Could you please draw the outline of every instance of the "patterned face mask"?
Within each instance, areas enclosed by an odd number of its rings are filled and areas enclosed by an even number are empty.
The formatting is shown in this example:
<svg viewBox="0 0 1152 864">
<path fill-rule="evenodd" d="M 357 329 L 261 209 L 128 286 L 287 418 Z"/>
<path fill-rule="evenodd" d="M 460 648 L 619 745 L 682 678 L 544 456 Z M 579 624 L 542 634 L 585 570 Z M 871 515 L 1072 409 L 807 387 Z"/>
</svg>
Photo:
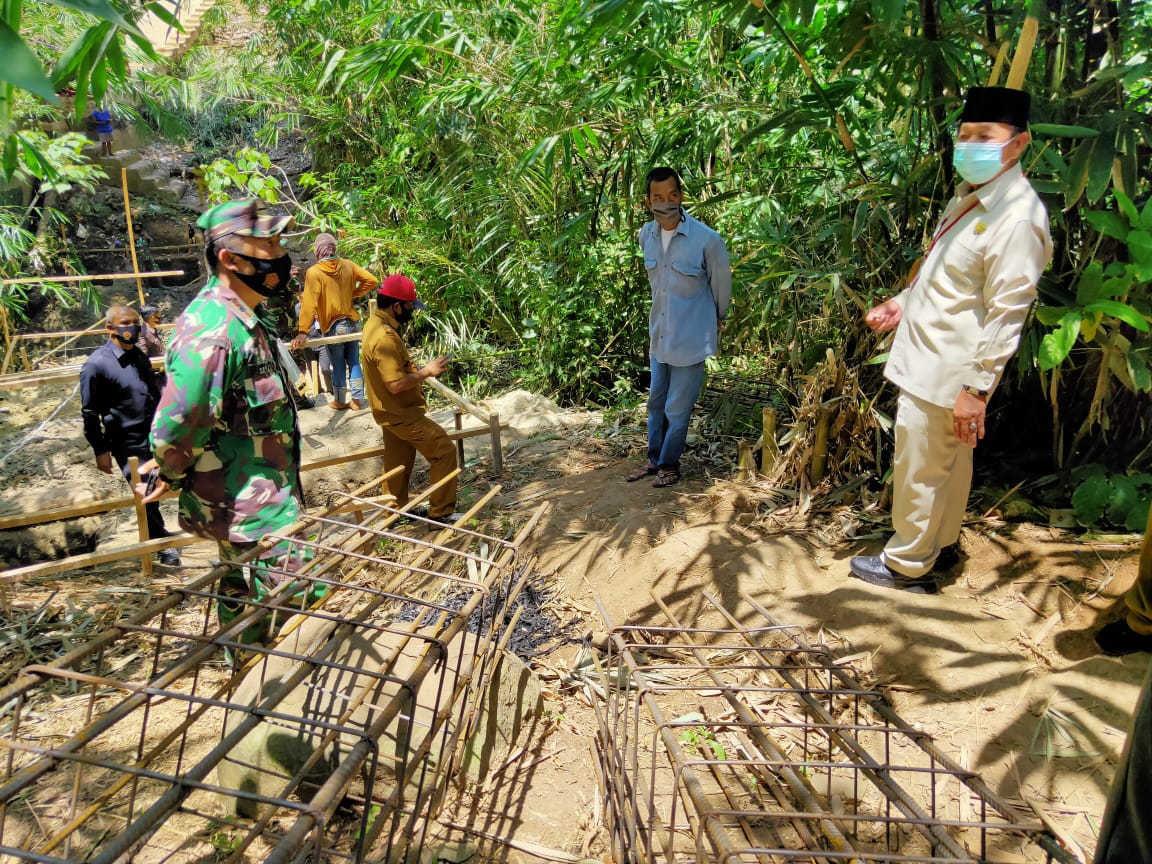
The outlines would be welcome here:
<svg viewBox="0 0 1152 864">
<path fill-rule="evenodd" d="M 244 274 L 233 271 L 235 276 L 249 288 L 259 294 L 266 297 L 289 291 L 288 287 L 291 274 L 291 257 L 287 254 L 271 259 L 257 258 L 232 251 L 233 255 L 246 261 L 253 265 L 255 272 L 251 274 Z"/>
<path fill-rule="evenodd" d="M 655 216 L 667 219 L 680 215 L 681 205 L 676 202 L 655 202 L 650 206 Z"/>
</svg>

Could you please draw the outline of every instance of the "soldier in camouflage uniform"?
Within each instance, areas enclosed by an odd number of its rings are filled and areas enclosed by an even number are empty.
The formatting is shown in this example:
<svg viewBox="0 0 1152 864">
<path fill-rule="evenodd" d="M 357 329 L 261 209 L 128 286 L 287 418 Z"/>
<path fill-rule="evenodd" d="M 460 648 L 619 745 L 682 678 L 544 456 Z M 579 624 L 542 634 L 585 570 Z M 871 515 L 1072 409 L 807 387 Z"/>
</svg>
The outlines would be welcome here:
<svg viewBox="0 0 1152 864">
<path fill-rule="evenodd" d="M 179 521 L 184 530 L 217 541 L 222 562 L 251 551 L 267 533 L 284 533 L 300 519 L 302 492 L 299 475 L 300 435 L 288 377 L 280 358 L 265 300 L 288 287 L 291 262 L 278 237 L 291 217 L 261 214 L 255 199 L 225 203 L 209 209 L 197 220 L 207 242 L 206 259 L 213 276 L 177 321 L 166 357 L 168 379 L 152 425 L 151 442 L 161 480 L 150 497 L 158 498 L 168 487 L 179 490 Z M 221 581 L 218 615 L 225 627 L 243 610 L 246 599 L 259 601 L 304 563 L 302 549 L 283 541 L 249 566 L 250 585 L 239 566 Z M 247 629 L 240 638 L 246 643 L 265 642 L 272 625 L 267 615 L 261 623 Z M 297 591 L 290 602 L 297 607 L 324 594 L 324 585 L 313 585 L 307 592 Z"/>
</svg>

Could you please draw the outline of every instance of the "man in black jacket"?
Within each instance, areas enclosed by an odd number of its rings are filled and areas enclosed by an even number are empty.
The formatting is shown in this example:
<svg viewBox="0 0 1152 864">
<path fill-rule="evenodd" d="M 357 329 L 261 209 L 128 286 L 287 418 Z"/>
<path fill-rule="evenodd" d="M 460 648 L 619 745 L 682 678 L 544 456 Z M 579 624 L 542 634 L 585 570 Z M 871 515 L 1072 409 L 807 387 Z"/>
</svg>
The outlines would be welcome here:
<svg viewBox="0 0 1152 864">
<path fill-rule="evenodd" d="M 152 458 L 148 437 L 160 393 L 155 373 L 148 358 L 137 346 L 141 333 L 141 318 L 135 310 L 118 304 L 108 310 L 105 323 L 110 339 L 89 357 L 82 367 L 80 382 L 84 433 L 95 454 L 98 469 L 105 473 L 112 473 L 114 459 L 126 480 L 130 481 L 128 459 L 136 455 L 142 463 Z M 149 537 L 153 539 L 169 536 L 157 502 L 145 505 Z M 160 563 L 178 566 L 180 558 L 177 549 L 166 549 L 159 552 Z"/>
</svg>

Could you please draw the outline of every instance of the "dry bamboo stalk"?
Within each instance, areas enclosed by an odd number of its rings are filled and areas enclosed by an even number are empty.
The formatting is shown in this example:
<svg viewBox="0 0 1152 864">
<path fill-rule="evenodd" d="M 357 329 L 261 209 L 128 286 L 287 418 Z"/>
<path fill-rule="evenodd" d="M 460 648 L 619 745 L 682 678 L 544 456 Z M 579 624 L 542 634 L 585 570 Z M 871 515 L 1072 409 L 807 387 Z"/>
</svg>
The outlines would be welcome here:
<svg viewBox="0 0 1152 864">
<path fill-rule="evenodd" d="M 1003 71 L 1003 67 L 1009 51 L 1010 42 L 1006 40 L 999 46 L 993 68 L 987 82 L 987 86 L 992 87 L 997 86 Z"/>
<path fill-rule="evenodd" d="M 742 439 L 738 441 L 738 454 L 736 482 L 745 482 L 754 478 L 756 472 L 754 452 L 750 443 Z"/>
<path fill-rule="evenodd" d="M 762 409 L 762 426 L 763 430 L 761 462 L 761 472 L 763 476 L 769 476 L 774 468 L 779 456 L 779 448 L 776 440 L 777 430 L 777 412 L 775 408 L 766 407 Z"/>
<path fill-rule="evenodd" d="M 1015 51 L 1006 83 L 1006 88 L 1021 89 L 1025 79 L 1026 73 L 1031 61 L 1033 51 L 1038 33 L 1038 21 L 1035 17 L 1029 16 L 1024 21 L 1019 42 Z"/>
<path fill-rule="evenodd" d="M 134 234 L 127 180 L 127 168 L 122 166 L 122 185 L 128 237 L 128 242 L 138 293 L 139 301 L 141 306 L 145 305 L 145 300 L 142 280 L 140 273 L 134 239 Z"/>
<path fill-rule="evenodd" d="M 834 410 L 825 406 L 819 408 L 811 463 L 810 478 L 813 486 L 817 485 L 824 477 L 826 472 L 828 452 L 829 431 Z"/>
</svg>

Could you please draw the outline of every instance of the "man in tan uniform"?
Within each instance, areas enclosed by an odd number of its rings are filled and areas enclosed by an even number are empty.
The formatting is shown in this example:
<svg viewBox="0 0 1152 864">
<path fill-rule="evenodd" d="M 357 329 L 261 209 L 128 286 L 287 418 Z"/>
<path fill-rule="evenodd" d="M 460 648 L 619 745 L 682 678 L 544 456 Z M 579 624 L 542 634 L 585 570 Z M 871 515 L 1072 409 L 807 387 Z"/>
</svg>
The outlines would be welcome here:
<svg viewBox="0 0 1152 864">
<path fill-rule="evenodd" d="M 942 550 L 957 544 L 971 484 L 973 450 L 985 432 L 985 407 L 1018 343 L 1040 276 L 1053 254 L 1046 210 L 1017 164 L 1028 143 L 1029 95 L 1015 89 L 978 87 L 968 92 L 953 158 L 962 181 L 943 214 L 917 275 L 902 293 L 868 311 L 865 321 L 876 332 L 897 329 L 884 375 L 900 388 L 896 424 L 892 517 L 894 534 L 880 556 L 857 556 L 850 561 L 852 574 L 870 584 L 919 593 L 934 593 L 938 589 L 930 574 Z"/>
<path fill-rule="evenodd" d="M 1096 644 L 1104 654 L 1112 656 L 1123 656 L 1141 651 L 1152 652 L 1152 510 L 1150 510 L 1141 551 L 1137 579 L 1124 596 L 1124 603 L 1127 608 L 1126 616 L 1103 627 L 1095 635 Z"/>
<path fill-rule="evenodd" d="M 377 292 L 377 308 L 366 324 L 362 346 L 363 369 L 368 383 L 368 396 L 374 418 L 382 429 L 385 449 L 384 464 L 385 472 L 402 465 L 404 471 L 388 480 L 388 489 L 401 506 L 408 501 L 408 489 L 417 450 L 429 461 L 430 483 L 435 484 L 452 474 L 457 467 L 455 449 L 443 428 L 426 416 L 427 407 L 422 391 L 422 381 L 444 373 L 449 359 L 441 355 L 421 368 L 415 365 L 399 332 L 412 317 L 416 309 L 425 309 L 425 304 L 418 299 L 412 280 L 401 274 L 392 274 L 383 281 Z M 446 524 L 454 524 L 462 514 L 456 513 L 457 479 L 453 476 L 432 493 L 429 502 L 428 518 Z"/>
<path fill-rule="evenodd" d="M 317 321 L 323 337 L 342 336 L 357 332 L 359 316 L 353 305 L 353 300 L 370 292 L 380 284 L 377 278 L 348 259 L 336 257 L 336 240 L 333 235 L 321 233 L 313 244 L 318 262 L 307 270 L 296 335 L 290 344 L 294 351 L 303 348 L 313 321 Z M 331 361 L 334 399 L 328 406 L 334 409 L 360 409 L 363 397 L 363 379 L 360 361 L 360 345 L 356 340 L 327 345 Z M 349 387 L 352 395 L 348 400 Z"/>
</svg>

